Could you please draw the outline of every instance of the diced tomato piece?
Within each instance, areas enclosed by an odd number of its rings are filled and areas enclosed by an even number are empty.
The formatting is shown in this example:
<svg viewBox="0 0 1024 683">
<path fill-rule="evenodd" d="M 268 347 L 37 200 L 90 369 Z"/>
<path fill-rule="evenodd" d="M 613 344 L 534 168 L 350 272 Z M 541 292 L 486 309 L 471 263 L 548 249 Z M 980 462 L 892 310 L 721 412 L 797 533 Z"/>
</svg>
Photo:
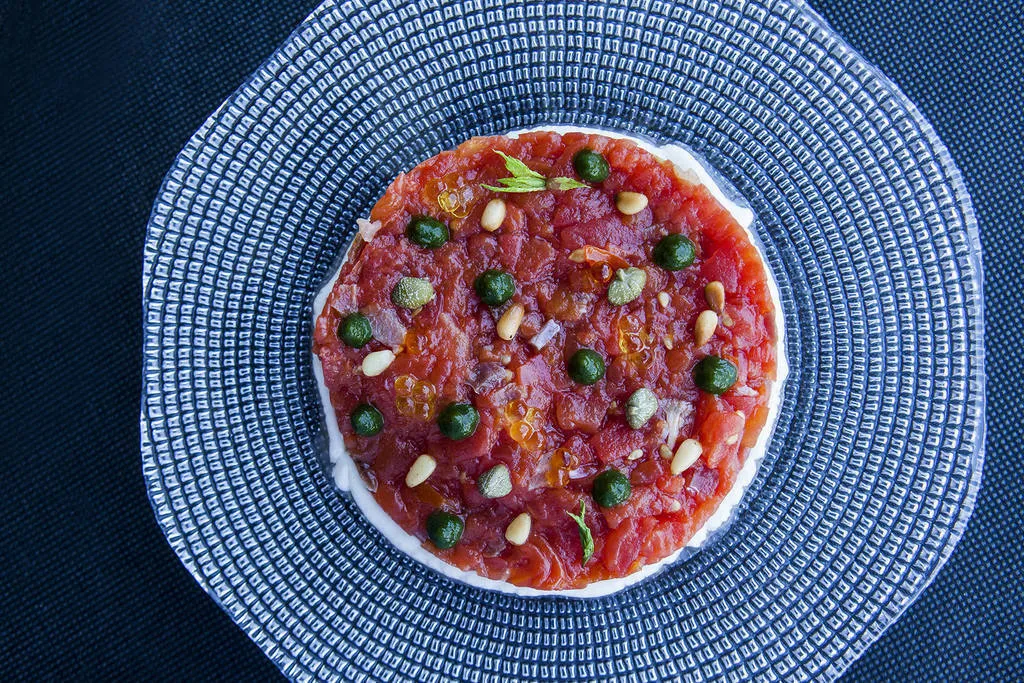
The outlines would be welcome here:
<svg viewBox="0 0 1024 683">
<path fill-rule="evenodd" d="M 559 427 L 565 431 L 577 431 L 587 434 L 596 434 L 602 425 L 607 409 L 599 403 L 591 400 L 584 396 L 573 393 L 562 393 L 555 397 L 556 414 Z"/>
<path fill-rule="evenodd" d="M 609 532 L 602 551 L 602 561 L 604 565 L 613 575 L 620 576 L 626 573 L 626 571 L 639 555 L 641 544 L 641 540 L 635 521 L 628 519 Z"/>
<path fill-rule="evenodd" d="M 703 456 L 709 467 L 715 468 L 725 458 L 735 454 L 740 447 L 740 441 L 743 437 L 745 422 L 745 417 L 737 412 L 716 412 L 707 416 L 700 426 L 700 443 L 706 444 Z"/>
</svg>

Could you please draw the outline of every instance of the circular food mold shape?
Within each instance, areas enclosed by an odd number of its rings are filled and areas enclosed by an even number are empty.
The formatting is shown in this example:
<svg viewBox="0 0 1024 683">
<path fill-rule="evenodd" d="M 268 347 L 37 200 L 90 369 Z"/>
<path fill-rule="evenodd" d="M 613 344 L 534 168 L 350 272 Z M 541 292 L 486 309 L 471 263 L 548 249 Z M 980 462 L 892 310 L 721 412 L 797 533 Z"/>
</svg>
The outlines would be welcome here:
<svg viewBox="0 0 1024 683">
<path fill-rule="evenodd" d="M 620 591 L 661 571 L 681 558 L 689 555 L 711 541 L 717 533 L 725 529 L 736 513 L 747 488 L 754 478 L 765 453 L 778 416 L 781 395 L 788 373 L 786 358 L 785 317 L 775 278 L 763 254 L 763 245 L 751 228 L 755 216 L 735 190 L 731 188 L 691 151 L 678 144 L 657 145 L 653 142 L 613 131 L 566 126 L 544 126 L 507 133 L 511 138 L 525 132 L 544 131 L 559 133 L 580 132 L 628 139 L 660 159 L 670 161 L 694 183 L 703 184 L 744 229 L 747 236 L 761 254 L 775 311 L 776 343 L 776 380 L 771 387 L 768 418 L 727 495 L 723 498 L 715 512 L 695 533 L 684 546 L 660 561 L 647 565 L 624 577 L 594 581 L 583 588 L 556 590 L 543 590 L 488 578 L 448 563 L 422 546 L 421 541 L 397 524 L 381 507 L 367 487 L 346 449 L 324 379 L 320 359 L 313 353 L 313 365 L 326 422 L 329 460 L 332 464 L 334 481 L 339 488 L 349 493 L 365 517 L 397 548 L 419 562 L 451 578 L 476 587 L 523 596 L 562 596 L 578 598 L 600 597 Z M 318 292 L 313 303 L 313 325 L 321 313 L 348 256 L 347 250 L 335 270 Z"/>
</svg>

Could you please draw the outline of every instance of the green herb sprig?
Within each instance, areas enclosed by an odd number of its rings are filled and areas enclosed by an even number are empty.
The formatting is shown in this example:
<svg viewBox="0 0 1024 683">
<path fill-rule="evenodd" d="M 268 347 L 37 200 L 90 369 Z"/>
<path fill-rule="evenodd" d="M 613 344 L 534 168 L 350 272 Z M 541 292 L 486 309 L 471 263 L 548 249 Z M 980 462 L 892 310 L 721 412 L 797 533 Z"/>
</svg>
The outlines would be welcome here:
<svg viewBox="0 0 1024 683">
<path fill-rule="evenodd" d="M 530 168 L 522 161 L 497 150 L 493 150 L 505 160 L 505 167 L 512 177 L 502 178 L 497 180 L 503 187 L 481 184 L 483 188 L 496 192 L 513 193 L 523 193 L 541 191 L 546 189 L 564 191 L 580 188 L 589 187 L 587 184 L 568 177 L 558 177 L 547 179 L 542 175 Z"/>
<path fill-rule="evenodd" d="M 581 565 L 585 565 L 591 558 L 594 552 L 594 542 L 592 534 L 585 521 L 585 501 L 581 500 L 580 507 L 580 513 L 578 516 L 568 511 L 565 511 L 578 525 L 582 549 L 582 560 Z"/>
</svg>

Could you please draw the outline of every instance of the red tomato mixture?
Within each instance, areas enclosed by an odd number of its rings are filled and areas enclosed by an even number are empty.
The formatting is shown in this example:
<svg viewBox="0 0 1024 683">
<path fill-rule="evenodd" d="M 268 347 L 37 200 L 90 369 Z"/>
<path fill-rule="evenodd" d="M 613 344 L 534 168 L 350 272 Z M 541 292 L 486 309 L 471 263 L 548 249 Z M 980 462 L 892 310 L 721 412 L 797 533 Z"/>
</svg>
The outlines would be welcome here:
<svg viewBox="0 0 1024 683">
<path fill-rule="evenodd" d="M 594 135 L 538 132 L 519 136 L 476 138 L 430 159 L 394 181 L 361 229 L 315 329 L 315 345 L 348 451 L 383 509 L 430 551 L 453 565 L 493 579 L 538 589 L 569 589 L 629 574 L 680 549 L 716 510 L 765 424 L 776 365 L 774 309 L 762 261 L 744 231 L 707 190 L 630 141 Z"/>
</svg>

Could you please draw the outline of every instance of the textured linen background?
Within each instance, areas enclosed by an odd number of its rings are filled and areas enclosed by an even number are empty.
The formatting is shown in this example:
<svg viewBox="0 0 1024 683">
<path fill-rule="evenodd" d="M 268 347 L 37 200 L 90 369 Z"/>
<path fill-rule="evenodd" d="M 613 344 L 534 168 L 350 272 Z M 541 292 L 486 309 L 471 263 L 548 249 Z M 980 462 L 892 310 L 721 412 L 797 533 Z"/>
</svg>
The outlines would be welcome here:
<svg viewBox="0 0 1024 683">
<path fill-rule="evenodd" d="M 0 311 L 0 679 L 280 680 L 277 670 L 196 585 L 161 537 L 148 504 L 140 470 L 138 427 L 141 350 L 141 247 L 146 220 L 163 175 L 184 143 L 212 111 L 259 65 L 316 4 L 230 0 L 219 4 L 144 2 L 0 2 Z M 846 681 L 1024 680 L 1024 508 L 1020 390 L 1014 390 L 1024 365 L 1020 309 L 1024 197 L 1024 1 L 967 3 L 960 0 L 812 0 L 811 4 L 843 36 L 896 82 L 929 118 L 957 161 L 973 196 L 985 249 L 987 346 L 989 353 L 988 442 L 983 489 L 966 535 L 939 577 L 914 606 L 845 674 Z"/>
</svg>

